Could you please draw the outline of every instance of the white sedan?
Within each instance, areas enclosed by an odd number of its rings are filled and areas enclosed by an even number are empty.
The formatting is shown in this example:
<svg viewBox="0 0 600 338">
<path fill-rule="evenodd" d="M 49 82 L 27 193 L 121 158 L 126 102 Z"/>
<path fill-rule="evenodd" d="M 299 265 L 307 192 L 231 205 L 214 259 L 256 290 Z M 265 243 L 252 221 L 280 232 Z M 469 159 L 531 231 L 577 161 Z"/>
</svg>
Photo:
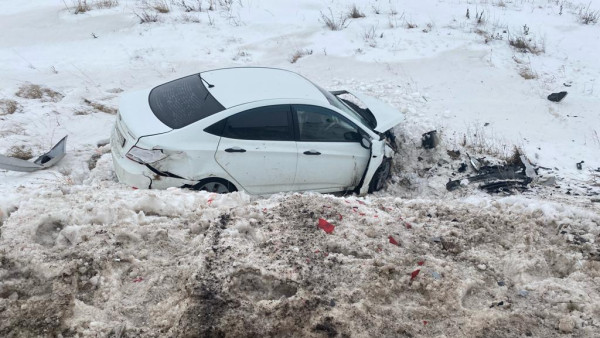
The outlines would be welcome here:
<svg viewBox="0 0 600 338">
<path fill-rule="evenodd" d="M 253 195 L 262 195 L 290 191 L 307 191 L 328 192 L 351 191 L 361 194 L 381 189 L 389 175 L 393 151 L 387 141 L 393 135 L 387 131 L 399 123 L 403 118 L 401 113 L 381 101 L 363 94 L 344 91 L 328 92 L 296 73 L 282 69 L 245 67 L 213 70 L 187 76 L 149 89 L 123 95 L 111 141 L 115 172 L 120 182 L 138 188 L 156 188 L 181 187 L 224 193 L 241 190 Z"/>
</svg>

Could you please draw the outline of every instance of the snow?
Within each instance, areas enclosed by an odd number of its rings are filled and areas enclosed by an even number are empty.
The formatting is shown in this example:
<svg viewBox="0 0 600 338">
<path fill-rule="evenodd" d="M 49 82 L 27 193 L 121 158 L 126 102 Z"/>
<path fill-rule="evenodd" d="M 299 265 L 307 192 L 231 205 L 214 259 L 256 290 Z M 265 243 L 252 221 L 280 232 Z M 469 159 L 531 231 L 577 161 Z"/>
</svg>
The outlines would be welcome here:
<svg viewBox="0 0 600 338">
<path fill-rule="evenodd" d="M 159 22 L 140 24 L 138 16 L 153 2 L 119 0 L 119 6 L 74 15 L 72 2 L 50 1 L 36 2 L 0 0 L 0 100 L 15 100 L 23 110 L 0 116 L 0 153 L 7 154 L 14 145 L 30 148 L 34 158 L 50 149 L 63 135 L 69 135 L 66 157 L 52 169 L 32 173 L 0 172 L 0 336 L 56 336 L 290 335 L 295 336 L 555 336 L 562 332 L 585 337 L 600 335 L 599 204 L 590 200 L 598 191 L 600 161 L 598 66 L 599 26 L 578 23 L 577 12 L 590 1 L 502 0 L 379 1 L 303 1 L 247 0 L 217 3 L 215 11 L 187 12 L 169 1 L 170 13 L 158 14 Z M 400 141 L 391 182 L 385 190 L 365 197 L 289 193 L 260 198 L 240 193 L 221 195 L 176 189 L 162 191 L 132 190 L 116 182 L 109 147 L 96 144 L 109 136 L 116 116 L 85 101 L 116 109 L 121 92 L 146 88 L 199 71 L 241 65 L 278 67 L 293 70 L 326 88 L 359 90 L 387 101 L 404 114 L 407 120 L 393 130 Z M 549 168 L 539 170 L 540 181 L 555 176 L 557 185 L 533 185 L 529 191 L 511 196 L 488 195 L 467 184 L 452 193 L 445 190 L 446 181 L 463 177 L 456 171 L 468 154 L 498 162 L 511 153 L 517 145 L 534 165 Z M 319 18 L 323 15 L 347 13 L 354 2 L 367 17 L 349 20 L 346 29 L 330 32 Z M 23 98 L 14 93 L 32 83 L 65 95 L 61 100 Z M 508 39 L 524 34 L 526 24 L 529 31 L 525 37 L 546 50 L 541 54 L 522 53 L 509 46 Z M 437 129 L 443 143 L 433 151 L 420 148 L 421 133 Z M 549 102 L 545 96 L 565 89 L 570 94 L 560 103 Z M 335 226 L 330 234 L 318 227 L 320 217 Z M 313 51 L 291 63 L 296 50 Z M 452 159 L 445 151 L 460 150 L 460 159 Z M 519 75 L 524 69 L 537 77 L 527 80 Z M 478 24 L 475 15 L 484 11 L 484 22 Z M 585 160 L 581 171 L 574 164 Z"/>
</svg>

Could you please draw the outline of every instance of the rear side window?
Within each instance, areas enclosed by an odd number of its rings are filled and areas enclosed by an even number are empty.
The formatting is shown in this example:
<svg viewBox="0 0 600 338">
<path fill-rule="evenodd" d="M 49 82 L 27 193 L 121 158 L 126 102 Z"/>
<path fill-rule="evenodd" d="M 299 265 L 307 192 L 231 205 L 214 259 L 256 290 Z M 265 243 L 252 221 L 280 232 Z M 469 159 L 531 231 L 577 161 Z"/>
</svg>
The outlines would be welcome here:
<svg viewBox="0 0 600 338">
<path fill-rule="evenodd" d="M 163 84 L 152 89 L 149 96 L 149 104 L 152 111 L 159 120 L 170 128 L 179 129 L 225 109 L 210 93 L 203 83 L 198 74 L 195 74 Z"/>
<path fill-rule="evenodd" d="M 222 136 L 227 138 L 251 140 L 289 141 L 294 140 L 293 130 L 291 126 L 291 113 L 289 105 L 279 105 L 275 106 L 269 106 L 252 109 L 230 116 L 227 120 Z"/>
</svg>

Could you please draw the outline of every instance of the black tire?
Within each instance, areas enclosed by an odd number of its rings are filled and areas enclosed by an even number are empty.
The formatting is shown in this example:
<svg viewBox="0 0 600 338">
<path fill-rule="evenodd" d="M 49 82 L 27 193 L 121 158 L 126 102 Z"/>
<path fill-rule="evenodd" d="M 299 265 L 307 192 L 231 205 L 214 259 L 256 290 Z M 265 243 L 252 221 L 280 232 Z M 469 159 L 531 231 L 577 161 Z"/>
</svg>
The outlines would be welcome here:
<svg viewBox="0 0 600 338">
<path fill-rule="evenodd" d="M 391 166 L 392 162 L 390 158 L 384 158 L 383 163 L 379 167 L 375 173 L 370 183 L 368 192 L 370 193 L 381 190 L 385 187 L 387 180 L 391 174 Z"/>
<path fill-rule="evenodd" d="M 194 190 L 213 192 L 216 193 L 224 194 L 237 191 L 237 188 L 230 182 L 224 179 L 218 178 L 209 178 L 200 181 L 190 188 Z"/>
</svg>

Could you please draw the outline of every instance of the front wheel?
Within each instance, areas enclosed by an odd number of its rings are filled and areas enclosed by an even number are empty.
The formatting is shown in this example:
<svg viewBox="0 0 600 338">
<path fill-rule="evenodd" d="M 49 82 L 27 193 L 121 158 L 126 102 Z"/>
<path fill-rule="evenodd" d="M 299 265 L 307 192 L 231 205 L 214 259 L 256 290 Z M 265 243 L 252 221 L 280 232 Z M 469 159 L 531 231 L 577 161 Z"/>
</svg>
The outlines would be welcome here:
<svg viewBox="0 0 600 338">
<path fill-rule="evenodd" d="M 383 163 L 379 167 L 373 176 L 369 185 L 369 193 L 381 190 L 385 187 L 386 182 L 389 177 L 391 173 L 391 162 L 392 162 L 390 158 L 384 158 Z"/>
</svg>

